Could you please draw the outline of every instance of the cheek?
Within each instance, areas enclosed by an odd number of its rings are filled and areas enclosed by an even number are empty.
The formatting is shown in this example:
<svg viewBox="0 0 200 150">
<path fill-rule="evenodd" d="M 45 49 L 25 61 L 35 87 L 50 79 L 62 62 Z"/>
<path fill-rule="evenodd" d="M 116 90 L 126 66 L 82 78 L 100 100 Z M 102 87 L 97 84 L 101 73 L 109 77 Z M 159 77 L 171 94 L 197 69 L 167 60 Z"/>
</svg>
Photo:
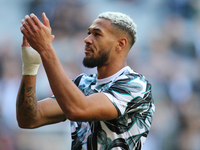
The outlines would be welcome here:
<svg viewBox="0 0 200 150">
<path fill-rule="evenodd" d="M 106 44 L 102 45 L 101 50 L 104 51 L 105 54 L 106 52 L 109 53 L 115 49 L 114 45 L 112 44 L 114 43 L 111 43 L 107 42 Z"/>
<path fill-rule="evenodd" d="M 108 53 L 113 50 L 115 49 L 116 42 L 113 40 L 111 40 L 107 38 L 104 38 L 100 39 L 96 39 L 94 43 L 95 51 L 94 50 L 95 55 L 97 53 L 95 52 L 96 50 L 98 54 L 102 53 L 99 51 L 103 51 L 103 53 L 109 52 Z"/>
</svg>

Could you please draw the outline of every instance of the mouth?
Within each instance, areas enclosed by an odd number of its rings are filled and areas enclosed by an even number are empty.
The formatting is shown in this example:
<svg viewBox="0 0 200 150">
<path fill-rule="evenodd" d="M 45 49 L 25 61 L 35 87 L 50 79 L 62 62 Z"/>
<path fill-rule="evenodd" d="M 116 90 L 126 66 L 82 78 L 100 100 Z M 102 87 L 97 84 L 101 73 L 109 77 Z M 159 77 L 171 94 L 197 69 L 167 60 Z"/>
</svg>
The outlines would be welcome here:
<svg viewBox="0 0 200 150">
<path fill-rule="evenodd" d="M 94 51 L 94 50 L 88 46 L 86 44 L 85 49 L 85 54 L 88 55 L 95 52 Z"/>
</svg>

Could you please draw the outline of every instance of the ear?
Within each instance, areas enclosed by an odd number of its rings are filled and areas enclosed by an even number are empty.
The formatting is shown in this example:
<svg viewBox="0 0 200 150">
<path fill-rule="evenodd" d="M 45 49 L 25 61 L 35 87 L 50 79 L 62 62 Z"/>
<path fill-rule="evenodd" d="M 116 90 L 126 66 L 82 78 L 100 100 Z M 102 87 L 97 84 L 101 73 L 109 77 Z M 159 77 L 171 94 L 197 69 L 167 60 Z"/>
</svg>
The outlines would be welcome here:
<svg viewBox="0 0 200 150">
<path fill-rule="evenodd" d="M 126 37 L 121 37 L 118 39 L 118 43 L 116 51 L 117 49 L 117 51 L 121 51 L 125 49 L 127 47 L 128 41 Z"/>
</svg>

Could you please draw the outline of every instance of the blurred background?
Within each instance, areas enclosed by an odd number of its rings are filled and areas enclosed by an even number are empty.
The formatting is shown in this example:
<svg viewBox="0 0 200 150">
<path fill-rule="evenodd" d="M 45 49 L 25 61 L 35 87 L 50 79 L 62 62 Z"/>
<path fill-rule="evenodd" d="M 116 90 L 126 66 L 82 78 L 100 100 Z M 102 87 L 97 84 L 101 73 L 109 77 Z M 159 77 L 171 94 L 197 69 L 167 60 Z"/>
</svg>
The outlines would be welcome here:
<svg viewBox="0 0 200 150">
<path fill-rule="evenodd" d="M 143 150 L 200 150 L 200 0 L 0 0 L 0 150 L 70 150 L 70 134 L 68 121 L 55 125 L 51 125 L 32 130 L 20 129 L 17 125 L 15 108 L 16 98 L 21 78 L 21 68 L 22 64 L 20 51 L 20 47 L 22 40 L 22 35 L 20 31 L 21 21 L 26 14 L 35 13 L 41 21 L 42 12 L 46 12 L 51 24 L 52 30 L 55 37 L 53 44 L 57 54 L 60 59 L 63 66 L 70 78 L 74 78 L 80 73 L 94 73 L 96 69 L 87 69 L 82 66 L 82 60 L 84 56 L 84 39 L 87 35 L 87 29 L 100 13 L 106 11 L 116 11 L 124 13 L 130 16 L 138 26 L 138 40 L 132 48 L 128 57 L 128 65 L 137 72 L 143 74 L 153 84 L 153 96 L 156 107 L 156 111 L 150 132 L 144 146 Z M 52 92 L 50 88 L 42 64 L 37 75 L 37 90 L 38 100 L 51 96 Z"/>
</svg>

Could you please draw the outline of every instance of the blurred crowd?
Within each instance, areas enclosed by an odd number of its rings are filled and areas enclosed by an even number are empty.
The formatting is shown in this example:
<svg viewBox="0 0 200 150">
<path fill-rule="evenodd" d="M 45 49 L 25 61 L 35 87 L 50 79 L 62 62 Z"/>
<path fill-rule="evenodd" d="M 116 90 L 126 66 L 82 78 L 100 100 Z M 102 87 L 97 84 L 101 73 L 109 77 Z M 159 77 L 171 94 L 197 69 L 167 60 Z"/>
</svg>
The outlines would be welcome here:
<svg viewBox="0 0 200 150">
<path fill-rule="evenodd" d="M 72 78 L 83 72 L 88 73 L 95 73 L 96 69 L 87 69 L 83 67 L 82 62 L 84 55 L 84 39 L 87 35 L 87 29 L 98 14 L 104 11 L 118 11 L 129 15 L 138 26 L 138 40 L 131 50 L 128 57 L 128 65 L 134 70 L 142 74 L 152 83 L 153 89 L 153 96 L 156 106 L 156 110 L 149 136 L 144 146 L 144 150 L 200 150 L 200 47 L 200 0 L 107 0 L 28 0 L 25 2 L 19 0 L 21 13 L 18 16 L 18 22 L 9 22 L 12 24 L 20 24 L 21 19 L 27 14 L 34 13 L 41 19 L 42 12 L 46 12 L 51 24 L 52 32 L 55 36 L 53 43 L 56 52 L 67 74 Z M 17 126 L 15 108 L 15 102 L 21 78 L 21 62 L 20 48 L 22 35 L 17 36 L 16 42 L 13 34 L 0 39 L 0 150 L 55 150 L 53 149 L 65 150 L 69 149 L 70 138 L 69 122 L 62 123 L 58 125 L 53 125 L 32 130 L 34 131 L 21 129 Z M 38 73 L 36 91 L 39 100 L 52 95 L 52 92 L 50 88 L 42 64 Z M 13 26 L 20 32 L 19 26 Z M 0 8 L 8 6 L 0 4 Z M 19 12 L 13 12 L 12 15 L 14 15 Z M 5 30 L 9 30 L 5 25 Z"/>
</svg>

